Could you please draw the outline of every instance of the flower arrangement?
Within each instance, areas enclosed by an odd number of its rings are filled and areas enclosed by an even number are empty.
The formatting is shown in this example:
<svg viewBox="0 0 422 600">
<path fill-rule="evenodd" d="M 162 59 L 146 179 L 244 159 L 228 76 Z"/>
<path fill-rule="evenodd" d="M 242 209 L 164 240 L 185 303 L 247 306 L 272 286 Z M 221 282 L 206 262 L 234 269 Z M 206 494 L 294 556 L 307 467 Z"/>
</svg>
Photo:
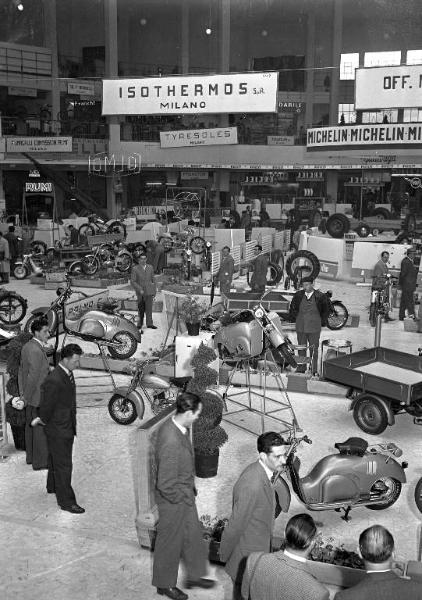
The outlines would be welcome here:
<svg viewBox="0 0 422 600">
<path fill-rule="evenodd" d="M 325 539 L 319 534 L 309 556 L 310 560 L 348 567 L 358 569 L 364 569 L 364 561 L 356 552 L 346 549 L 344 544 L 336 545 L 336 542 L 334 538 Z"/>
<path fill-rule="evenodd" d="M 200 302 L 196 299 L 191 297 L 187 297 L 179 304 L 178 309 L 179 316 L 187 323 L 196 323 L 200 322 L 202 317 L 208 308 L 204 302 Z"/>
</svg>

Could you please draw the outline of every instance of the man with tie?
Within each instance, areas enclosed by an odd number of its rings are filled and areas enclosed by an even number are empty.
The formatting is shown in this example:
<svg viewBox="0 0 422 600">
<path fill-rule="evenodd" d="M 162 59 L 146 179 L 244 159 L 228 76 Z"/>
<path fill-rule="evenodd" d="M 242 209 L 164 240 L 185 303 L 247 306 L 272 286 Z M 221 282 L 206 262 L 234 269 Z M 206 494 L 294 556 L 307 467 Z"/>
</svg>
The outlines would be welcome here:
<svg viewBox="0 0 422 600">
<path fill-rule="evenodd" d="M 207 570 L 206 547 L 202 536 L 203 530 L 199 520 L 195 500 L 196 492 L 194 476 L 194 455 L 189 434 L 189 429 L 199 416 L 202 409 L 200 398 L 194 393 L 184 392 L 178 395 L 176 402 L 176 414 L 163 423 L 158 430 L 154 445 L 157 474 L 155 492 L 159 515 L 155 545 L 152 583 L 157 589 L 158 593 L 174 600 L 187 600 L 188 595 L 176 586 L 180 558 L 184 560 L 186 572 L 185 587 L 189 589 L 195 587 L 206 589 L 214 587 L 215 581 L 203 577 Z"/>
<path fill-rule="evenodd" d="M 157 329 L 152 320 L 152 314 L 153 300 L 156 294 L 156 285 L 154 277 L 154 270 L 153 266 L 147 263 L 147 256 L 144 254 L 139 257 L 139 264 L 133 267 L 131 277 L 131 283 L 137 296 L 139 317 L 138 327 L 142 328 L 145 314 L 146 318 L 146 326 L 151 329 Z"/>
<path fill-rule="evenodd" d="M 226 562 L 225 570 L 233 580 L 234 588 L 233 599 L 241 599 L 241 583 L 246 564 L 247 557 L 253 552 L 270 552 L 275 517 L 282 511 L 287 512 L 290 505 L 290 491 L 286 482 L 279 476 L 279 472 L 285 461 L 286 443 L 281 435 L 275 432 L 265 432 L 258 437 L 257 444 L 259 459 L 246 467 L 239 477 L 233 489 L 232 513 L 222 535 L 220 547 L 220 553 L 222 560 Z"/>
<path fill-rule="evenodd" d="M 34 470 L 46 469 L 48 452 L 45 434 L 41 428 L 32 428 L 31 423 L 38 415 L 38 410 L 40 402 L 40 393 L 41 385 L 49 372 L 49 361 L 44 347 L 49 338 L 49 326 L 47 317 L 40 317 L 33 320 L 30 327 L 33 337 L 22 347 L 18 375 L 18 386 L 21 400 L 24 400 L 26 421 L 25 432 L 26 460 L 27 464 L 31 464 Z"/>
<path fill-rule="evenodd" d="M 84 509 L 78 505 L 71 483 L 72 471 L 72 452 L 74 440 L 76 433 L 76 390 L 73 372 L 78 367 L 82 350 L 78 344 L 68 344 L 62 348 L 60 363 L 47 377 L 41 387 L 41 395 L 39 411 L 39 417 L 33 421 L 33 427 L 43 425 L 47 437 L 48 453 L 48 463 L 47 492 L 56 494 L 57 501 L 62 510 L 77 514 L 85 513 Z"/>
</svg>

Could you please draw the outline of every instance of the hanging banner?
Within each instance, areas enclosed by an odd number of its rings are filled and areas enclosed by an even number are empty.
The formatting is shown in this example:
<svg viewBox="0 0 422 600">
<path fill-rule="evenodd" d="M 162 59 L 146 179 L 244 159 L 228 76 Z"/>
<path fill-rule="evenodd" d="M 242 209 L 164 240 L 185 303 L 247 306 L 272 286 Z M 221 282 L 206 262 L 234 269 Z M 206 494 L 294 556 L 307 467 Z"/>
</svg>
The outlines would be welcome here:
<svg viewBox="0 0 422 600">
<path fill-rule="evenodd" d="M 67 86 L 68 88 L 68 94 L 74 95 L 95 96 L 95 87 L 94 83 L 90 82 L 68 82 Z"/>
<path fill-rule="evenodd" d="M 422 82 L 422 65 L 400 66 L 378 67 L 356 69 L 355 94 L 355 110 L 369 110 L 385 108 L 411 108 L 421 106 Z"/>
<path fill-rule="evenodd" d="M 160 142 L 162 148 L 207 145 L 218 145 L 237 144 L 237 127 L 227 127 L 221 128 L 187 130 L 164 132 L 160 132 Z"/>
<path fill-rule="evenodd" d="M 158 114 L 242 113 L 247 112 L 258 113 L 277 112 L 278 72 L 255 72 L 241 74 L 222 74 L 207 76 L 165 77 L 138 79 L 116 79 L 103 80 L 103 115 L 135 115 Z"/>
<path fill-rule="evenodd" d="M 72 152 L 72 137 L 6 137 L 7 153 L 28 152 Z"/>
<path fill-rule="evenodd" d="M 388 124 L 371 125 L 366 125 L 313 128 L 307 130 L 307 148 L 338 146 L 386 145 L 391 144 L 397 145 L 404 144 L 421 144 L 422 138 L 422 125 L 410 124 Z"/>
</svg>

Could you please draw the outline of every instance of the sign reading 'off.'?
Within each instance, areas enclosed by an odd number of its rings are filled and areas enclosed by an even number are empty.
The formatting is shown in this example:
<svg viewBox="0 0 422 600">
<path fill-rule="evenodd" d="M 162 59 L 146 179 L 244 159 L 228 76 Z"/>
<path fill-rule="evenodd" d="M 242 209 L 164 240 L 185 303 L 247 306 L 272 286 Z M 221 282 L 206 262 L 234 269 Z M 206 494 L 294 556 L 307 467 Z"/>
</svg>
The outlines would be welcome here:
<svg viewBox="0 0 422 600">
<path fill-rule="evenodd" d="M 422 65 L 413 65 L 411 66 L 397 66 L 364 68 L 356 70 L 356 79 L 355 106 L 356 110 L 368 110 L 388 108 L 409 108 L 421 106 L 422 88 Z"/>
<path fill-rule="evenodd" d="M 188 114 L 209 113 L 239 113 L 250 112 L 261 113 L 277 111 L 278 72 L 257 72 L 241 74 L 222 74 L 209 76 L 167 77 L 135 79 L 115 79 L 103 80 L 103 98 L 102 115 Z"/>
</svg>

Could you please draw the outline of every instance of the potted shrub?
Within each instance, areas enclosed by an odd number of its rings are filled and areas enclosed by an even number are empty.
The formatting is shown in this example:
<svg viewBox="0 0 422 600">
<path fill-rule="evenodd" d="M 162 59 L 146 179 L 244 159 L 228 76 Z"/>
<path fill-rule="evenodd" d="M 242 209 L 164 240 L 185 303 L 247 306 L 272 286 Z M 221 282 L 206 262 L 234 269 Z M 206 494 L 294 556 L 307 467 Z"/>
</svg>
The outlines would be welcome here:
<svg viewBox="0 0 422 600">
<path fill-rule="evenodd" d="M 207 309 L 206 303 L 201 302 L 194 298 L 187 296 L 178 306 L 178 314 L 185 322 L 189 335 L 199 335 L 200 322 Z"/>
<path fill-rule="evenodd" d="M 228 440 L 227 434 L 220 424 L 222 419 L 224 405 L 221 396 L 209 387 L 217 384 L 218 372 L 207 365 L 218 357 L 213 349 L 202 343 L 191 362 L 194 372 L 194 376 L 187 386 L 187 390 L 200 396 L 202 404 L 202 411 L 199 418 L 193 425 L 193 444 L 195 455 L 195 468 L 197 477 L 208 478 L 217 475 L 219 455 L 219 450 Z"/>
<path fill-rule="evenodd" d="M 219 519 L 218 517 L 211 518 L 210 515 L 201 515 L 200 520 L 203 527 L 203 539 L 207 542 L 209 549 L 209 553 L 208 557 L 210 562 L 215 563 L 224 564 L 220 556 L 220 548 L 221 538 L 225 527 L 228 521 L 228 518 Z"/>
</svg>

